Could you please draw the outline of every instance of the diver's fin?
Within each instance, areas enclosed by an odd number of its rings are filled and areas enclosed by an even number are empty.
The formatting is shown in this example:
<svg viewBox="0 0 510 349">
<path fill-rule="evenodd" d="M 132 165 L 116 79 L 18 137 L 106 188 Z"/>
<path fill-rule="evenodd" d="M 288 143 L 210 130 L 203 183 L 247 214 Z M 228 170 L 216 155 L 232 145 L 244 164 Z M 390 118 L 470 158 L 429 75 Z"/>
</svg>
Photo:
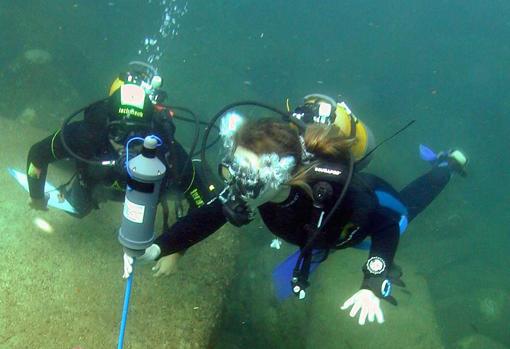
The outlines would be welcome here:
<svg viewBox="0 0 510 349">
<path fill-rule="evenodd" d="M 50 206 L 73 214 L 77 214 L 77 212 L 73 206 L 66 200 L 59 195 L 59 190 L 54 187 L 51 183 L 47 182 L 46 181 L 44 190 L 46 194 L 49 194 L 48 206 Z M 28 192 L 29 190 L 28 184 L 28 180 L 26 174 L 20 171 L 16 170 L 12 168 L 8 168 L 8 171 L 10 174 L 16 181 L 19 184 Z"/>
<path fill-rule="evenodd" d="M 461 151 L 457 149 L 451 149 L 446 151 L 442 151 L 437 153 L 427 146 L 420 144 L 419 148 L 420 150 L 420 157 L 431 164 L 441 167 L 449 166 L 452 171 L 457 173 L 462 176 L 466 176 L 466 167 L 468 160 L 465 154 Z"/>
<path fill-rule="evenodd" d="M 421 144 L 419 146 L 420 155 L 421 159 L 430 163 L 433 163 L 437 161 L 438 160 L 438 156 L 432 149 L 425 145 Z"/>
<path fill-rule="evenodd" d="M 289 256 L 273 270 L 272 275 L 274 289 L 278 300 L 283 300 L 287 298 L 293 294 L 291 283 L 294 268 L 296 264 L 300 254 L 300 250 L 297 250 L 296 252 Z"/>
<path fill-rule="evenodd" d="M 466 168 L 468 163 L 468 159 L 466 155 L 461 151 L 457 149 L 452 149 L 448 151 L 447 155 L 448 159 L 448 163 L 451 169 L 455 172 L 459 174 L 464 177 L 467 175 Z"/>
<path fill-rule="evenodd" d="M 289 256 L 273 270 L 272 274 L 274 290 L 278 300 L 282 301 L 294 294 L 293 293 L 291 282 L 293 276 L 293 272 L 297 262 L 300 255 L 300 250 L 298 249 L 297 251 Z M 317 261 L 312 260 L 310 267 L 310 275 L 315 271 L 320 264 L 326 258 L 319 258 L 319 260 Z M 325 250 L 318 250 L 314 249 L 312 252 L 313 257 L 319 256 L 323 256 Z"/>
</svg>

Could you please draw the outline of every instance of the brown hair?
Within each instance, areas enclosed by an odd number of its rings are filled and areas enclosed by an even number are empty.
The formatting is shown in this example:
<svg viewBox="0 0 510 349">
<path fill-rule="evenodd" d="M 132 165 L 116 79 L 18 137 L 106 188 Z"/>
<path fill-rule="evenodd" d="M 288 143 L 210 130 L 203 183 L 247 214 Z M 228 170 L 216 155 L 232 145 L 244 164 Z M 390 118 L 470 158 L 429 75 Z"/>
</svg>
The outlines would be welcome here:
<svg viewBox="0 0 510 349">
<path fill-rule="evenodd" d="M 313 124 L 308 126 L 305 132 L 304 139 L 306 148 L 308 152 L 312 153 L 320 159 L 341 160 L 348 160 L 349 156 L 349 148 L 354 144 L 354 139 L 348 137 L 335 125 Z"/>
<path fill-rule="evenodd" d="M 284 122 L 274 118 L 253 119 L 246 121 L 236 133 L 234 137 L 235 144 L 249 149 L 258 155 L 265 154 L 275 153 L 281 156 L 293 156 L 296 160 L 298 167 L 301 163 L 302 150 L 297 129 Z"/>
<path fill-rule="evenodd" d="M 306 183 L 308 178 L 307 173 L 315 163 L 309 164 L 302 164 L 302 149 L 301 142 L 297 128 L 291 124 L 274 118 L 262 118 L 264 119 L 247 120 L 236 133 L 234 138 L 236 146 L 239 145 L 251 150 L 258 155 L 264 154 L 275 153 L 280 156 L 293 156 L 296 162 L 296 166 L 293 172 L 293 176 L 287 184 L 302 187 L 310 196 L 312 192 L 310 186 Z M 350 149 L 354 141 L 343 134 L 341 130 L 335 125 L 314 124 L 307 127 L 304 136 L 304 143 L 306 151 L 312 153 L 318 160 L 339 161 L 345 161 L 349 159 L 350 153 Z"/>
</svg>

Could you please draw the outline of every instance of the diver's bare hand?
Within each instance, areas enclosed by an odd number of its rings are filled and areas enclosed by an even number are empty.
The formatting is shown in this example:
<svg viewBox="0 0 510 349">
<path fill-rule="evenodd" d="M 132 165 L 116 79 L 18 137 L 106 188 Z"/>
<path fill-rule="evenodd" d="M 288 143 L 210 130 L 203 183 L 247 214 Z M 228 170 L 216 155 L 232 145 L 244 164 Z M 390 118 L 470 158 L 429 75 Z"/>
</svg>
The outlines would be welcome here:
<svg viewBox="0 0 510 349">
<path fill-rule="evenodd" d="M 173 253 L 175 254 L 168 255 L 160 258 L 152 269 L 154 272 L 154 277 L 158 277 L 163 275 L 166 276 L 176 272 L 177 268 L 177 263 L 179 259 L 182 255 L 179 253 Z"/>
</svg>

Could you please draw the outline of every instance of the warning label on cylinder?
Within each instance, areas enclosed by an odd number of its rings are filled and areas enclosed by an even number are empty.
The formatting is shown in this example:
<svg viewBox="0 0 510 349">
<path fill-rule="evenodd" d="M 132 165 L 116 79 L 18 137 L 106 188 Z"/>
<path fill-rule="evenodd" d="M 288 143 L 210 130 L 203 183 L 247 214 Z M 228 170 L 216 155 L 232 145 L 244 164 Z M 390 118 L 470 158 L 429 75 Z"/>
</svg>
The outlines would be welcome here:
<svg viewBox="0 0 510 349">
<path fill-rule="evenodd" d="M 142 223 L 143 221 L 145 206 L 133 203 L 134 202 L 129 201 L 127 197 L 125 199 L 123 215 L 124 214 L 125 218 L 135 223 Z"/>
</svg>

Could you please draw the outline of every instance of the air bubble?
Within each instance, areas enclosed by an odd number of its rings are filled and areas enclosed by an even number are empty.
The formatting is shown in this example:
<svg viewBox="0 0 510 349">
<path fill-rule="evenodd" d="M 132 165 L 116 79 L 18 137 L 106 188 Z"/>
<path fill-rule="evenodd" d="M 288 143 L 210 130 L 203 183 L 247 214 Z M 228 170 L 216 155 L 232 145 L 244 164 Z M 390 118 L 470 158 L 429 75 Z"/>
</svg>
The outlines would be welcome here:
<svg viewBox="0 0 510 349">
<path fill-rule="evenodd" d="M 158 3 L 151 0 L 147 0 L 148 4 L 159 6 L 161 10 L 161 23 L 158 32 L 153 36 L 147 36 L 143 42 L 144 48 L 138 50 L 138 54 L 146 53 L 146 60 L 149 64 L 160 60 L 164 53 L 164 47 L 168 44 L 167 40 L 162 40 L 168 37 L 172 38 L 178 36 L 180 27 L 179 19 L 188 12 L 188 2 L 185 0 L 160 0 Z"/>
</svg>

